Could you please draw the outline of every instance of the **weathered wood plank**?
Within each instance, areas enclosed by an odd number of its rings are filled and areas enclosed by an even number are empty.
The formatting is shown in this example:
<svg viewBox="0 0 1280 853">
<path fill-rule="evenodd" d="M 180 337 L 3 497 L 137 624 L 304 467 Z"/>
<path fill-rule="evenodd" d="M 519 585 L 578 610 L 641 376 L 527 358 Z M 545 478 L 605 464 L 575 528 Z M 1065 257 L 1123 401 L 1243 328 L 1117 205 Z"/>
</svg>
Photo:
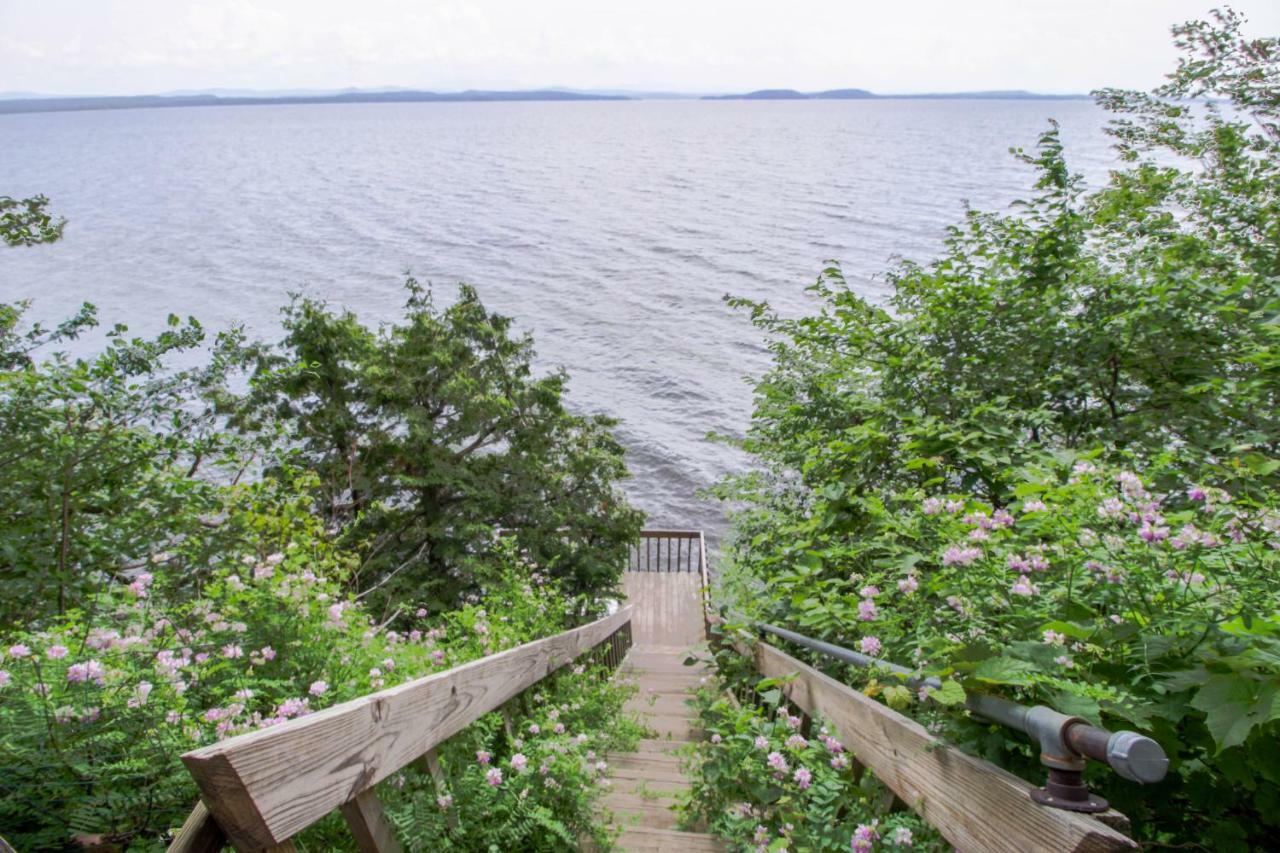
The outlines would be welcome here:
<svg viewBox="0 0 1280 853">
<path fill-rule="evenodd" d="M 628 601 L 636 608 L 633 623 L 633 640 L 637 648 L 651 645 L 688 647 L 700 642 L 705 634 L 700 575 L 692 572 L 628 572 L 624 573 L 623 585 Z"/>
<path fill-rule="evenodd" d="M 282 842 L 414 760 L 595 645 L 631 619 L 632 607 L 628 607 L 593 623 L 360 698 L 281 725 L 242 735 L 182 756 L 217 822 L 238 850 L 260 850 Z"/>
<path fill-rule="evenodd" d="M 1032 785 L 1010 773 L 941 742 L 914 721 L 763 642 L 756 649 L 757 669 L 766 677 L 784 678 L 796 674 L 783 688 L 790 701 L 813 716 L 820 716 L 833 723 L 847 747 L 903 800 L 961 851 L 1076 851 L 1086 853 L 1136 849 L 1134 841 L 1087 815 L 1041 806 L 1028 799 Z"/>
<path fill-rule="evenodd" d="M 344 818 L 356 841 L 361 853 L 402 853 L 402 848 L 391 825 L 384 814 L 381 804 L 374 789 L 368 789 L 340 807 Z"/>
<path fill-rule="evenodd" d="M 227 838 L 202 801 L 198 802 L 167 849 L 168 853 L 219 853 L 225 846 Z"/>
</svg>

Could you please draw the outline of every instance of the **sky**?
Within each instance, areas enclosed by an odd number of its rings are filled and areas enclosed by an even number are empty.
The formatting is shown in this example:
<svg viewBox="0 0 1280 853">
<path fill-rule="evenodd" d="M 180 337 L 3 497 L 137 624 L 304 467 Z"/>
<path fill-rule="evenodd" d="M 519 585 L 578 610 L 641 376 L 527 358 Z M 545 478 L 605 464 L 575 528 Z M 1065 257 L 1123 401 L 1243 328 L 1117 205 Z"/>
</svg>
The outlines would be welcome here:
<svg viewBox="0 0 1280 853">
<path fill-rule="evenodd" d="M 214 3 L 165 0 L 0 0 L 0 91 L 58 94 L 142 94 L 209 89 L 275 90 L 404 87 L 449 91 L 470 88 L 572 88 L 725 92 L 778 87 L 810 90 L 856 86 L 883 93 L 1025 89 L 1049 93 L 1081 93 L 1104 85 L 1149 89 L 1174 65 L 1168 26 L 1205 14 L 1213 0 L 472 0 L 218 0 Z M 1280 1 L 1235 0 L 1256 35 L 1280 34 Z"/>
</svg>

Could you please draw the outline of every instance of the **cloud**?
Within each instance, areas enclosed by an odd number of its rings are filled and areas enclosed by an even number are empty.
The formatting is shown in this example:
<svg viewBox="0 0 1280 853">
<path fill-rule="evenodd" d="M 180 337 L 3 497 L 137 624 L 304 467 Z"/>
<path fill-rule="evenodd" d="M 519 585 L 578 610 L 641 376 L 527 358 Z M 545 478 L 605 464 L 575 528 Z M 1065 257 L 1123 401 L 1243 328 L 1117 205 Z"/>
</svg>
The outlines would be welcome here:
<svg viewBox="0 0 1280 853">
<path fill-rule="evenodd" d="M 1171 65 L 1168 25 L 1204 13 L 1206 0 L 967 0 L 898 0 L 890 4 L 860 0 L 650 0 L 639 2 L 587 0 L 359 0 L 45 0 L 39 4 L 2 0 L 6 25 L 0 40 L 0 77 L 8 88 L 70 93 L 163 91 L 172 89 L 233 86 L 267 88 L 397 85 L 441 88 L 490 85 L 671 86 L 693 90 L 734 89 L 773 85 L 807 88 L 863 86 L 883 91 L 1020 87 L 1077 92 L 1103 83 L 1147 87 Z M 1280 8 L 1271 0 L 1237 0 L 1259 33 L 1280 31 Z"/>
</svg>

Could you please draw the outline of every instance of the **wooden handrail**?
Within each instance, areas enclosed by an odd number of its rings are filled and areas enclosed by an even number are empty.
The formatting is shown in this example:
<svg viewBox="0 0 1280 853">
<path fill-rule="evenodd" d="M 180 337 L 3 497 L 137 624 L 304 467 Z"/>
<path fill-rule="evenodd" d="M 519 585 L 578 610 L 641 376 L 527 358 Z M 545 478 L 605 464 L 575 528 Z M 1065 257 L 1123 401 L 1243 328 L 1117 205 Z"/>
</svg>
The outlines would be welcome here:
<svg viewBox="0 0 1280 853">
<path fill-rule="evenodd" d="M 1097 817 L 1038 805 L 1027 795 L 1034 786 L 1007 771 L 943 743 L 920 724 L 764 642 L 756 644 L 754 655 L 757 671 L 765 677 L 781 679 L 785 696 L 809 717 L 820 717 L 832 723 L 852 755 L 959 850 L 1008 851 L 1116 851 L 1137 849 L 1135 842 L 1099 818 L 1122 822 L 1124 817 L 1113 811 Z"/>
<path fill-rule="evenodd" d="M 289 838 L 340 807 L 364 850 L 396 849 L 386 838 L 376 797 L 364 796 L 377 783 L 423 756 L 458 732 L 630 624 L 633 607 L 627 606 L 596 622 L 343 703 L 280 725 L 242 735 L 185 754 L 181 759 L 197 783 L 202 800 L 170 850 L 213 850 L 222 836 L 239 850 L 291 849 Z M 210 817 L 200 815 L 206 805 Z"/>
</svg>

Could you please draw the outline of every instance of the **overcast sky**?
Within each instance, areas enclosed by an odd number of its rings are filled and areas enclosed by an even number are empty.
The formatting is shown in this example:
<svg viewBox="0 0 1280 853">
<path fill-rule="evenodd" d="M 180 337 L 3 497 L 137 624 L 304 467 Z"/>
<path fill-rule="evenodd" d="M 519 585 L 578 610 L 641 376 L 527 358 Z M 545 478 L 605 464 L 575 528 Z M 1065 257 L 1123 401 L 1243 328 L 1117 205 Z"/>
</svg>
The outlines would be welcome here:
<svg viewBox="0 0 1280 853">
<path fill-rule="evenodd" d="M 215 0 L 0 0 L 0 90 L 63 94 L 133 94 L 209 88 L 289 89 L 399 86 L 434 89 L 567 87 L 735 91 L 766 87 L 815 88 L 860 87 L 886 93 L 1020 88 L 1048 92 L 1083 92 L 1102 85 L 1150 88 L 1172 64 L 1168 25 L 1205 14 L 1211 0 L 474 0 Z M 1280 1 L 1236 0 L 1255 34 L 1280 34 Z"/>
</svg>

